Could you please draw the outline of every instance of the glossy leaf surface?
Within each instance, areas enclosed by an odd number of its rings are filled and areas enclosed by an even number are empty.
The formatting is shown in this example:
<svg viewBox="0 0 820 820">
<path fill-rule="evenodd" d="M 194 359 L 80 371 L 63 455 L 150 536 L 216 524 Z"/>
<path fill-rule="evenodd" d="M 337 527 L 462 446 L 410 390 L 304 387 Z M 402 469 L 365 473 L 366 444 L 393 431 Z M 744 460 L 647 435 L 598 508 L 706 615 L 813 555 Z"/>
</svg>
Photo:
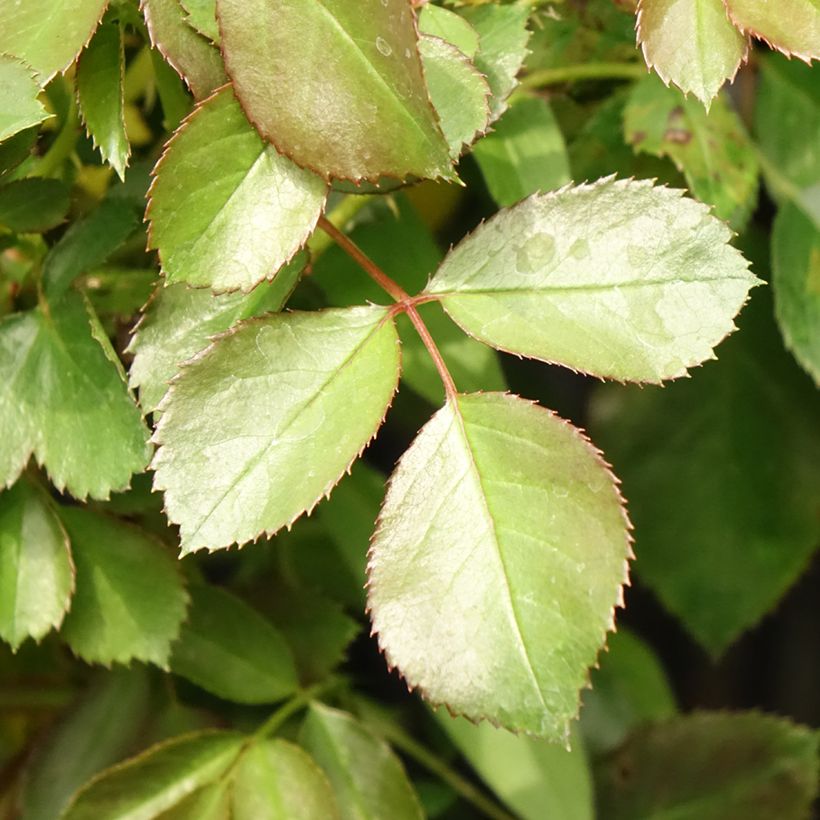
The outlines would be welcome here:
<svg viewBox="0 0 820 820">
<path fill-rule="evenodd" d="M 207 286 L 218 292 L 238 290 L 248 291 L 265 279 L 270 279 L 296 254 L 313 230 L 325 204 L 326 185 L 319 177 L 298 167 L 264 143 L 245 118 L 229 87 L 205 101 L 177 132 L 155 170 L 148 211 L 151 246 L 158 249 L 167 283 L 185 282 L 198 287 Z"/>
<path fill-rule="evenodd" d="M 21 61 L 5 54 L 0 53 L 0 141 L 6 140 L 16 134 L 47 119 L 50 115 L 38 99 L 39 89 L 32 69 Z"/>
<path fill-rule="evenodd" d="M 163 416 L 155 436 L 162 446 L 155 457 L 155 488 L 164 490 L 169 518 L 180 524 L 184 553 L 204 547 L 213 549 L 244 542 L 287 526 L 328 493 L 377 431 L 393 396 L 399 373 L 399 355 L 395 327 L 384 308 L 364 307 L 353 309 L 279 315 L 251 321 L 223 337 L 185 367 L 161 406 Z"/>
<path fill-rule="evenodd" d="M 448 149 L 426 91 L 412 10 L 407 0 L 362 0 L 354 5 L 344 0 L 251 0 L 219 0 L 217 7 L 227 68 L 243 108 L 260 133 L 299 165 L 309 167 L 325 177 L 375 181 L 382 176 L 452 177 Z"/>
<path fill-rule="evenodd" d="M 59 225 L 67 214 L 70 203 L 68 188 L 61 182 L 53 179 L 28 178 L 15 181 L 0 187 L 0 224 L 13 231 L 23 233 L 47 231 Z"/>
<path fill-rule="evenodd" d="M 756 281 L 742 255 L 728 244 L 731 232 L 702 205 L 682 197 L 682 191 L 653 186 L 650 181 L 617 181 L 610 178 L 541 196 L 536 195 L 484 223 L 452 250 L 432 279 L 426 291 L 439 296 L 449 315 L 471 335 L 500 349 L 551 362 L 605 378 L 655 382 L 684 375 L 688 368 L 712 356 L 712 348 L 735 327 L 732 321 Z"/>
<path fill-rule="evenodd" d="M 46 313 L 39 309 L 10 315 L 0 322 L 0 426 L 4 432 L 0 439 L 0 483 L 12 484 L 33 454 L 45 466 L 54 486 L 79 498 L 107 498 L 111 491 L 126 488 L 133 473 L 143 471 L 149 458 L 148 433 L 110 350 L 92 335 L 91 318 L 81 296 L 69 294 Z"/>
<path fill-rule="evenodd" d="M 45 494 L 22 478 L 10 489 L 0 493 L 0 637 L 15 650 L 29 637 L 39 640 L 54 628 L 58 629 L 69 606 L 74 586 L 74 570 L 68 537 Z"/>
<path fill-rule="evenodd" d="M 171 645 L 178 635 L 186 612 L 188 599 L 177 564 L 166 549 L 145 532 L 112 518 L 85 509 L 72 507 L 61 509 L 61 516 L 70 537 L 77 572 L 76 591 L 62 633 L 72 650 L 87 662 L 110 664 L 141 660 L 167 668 Z"/>
<path fill-rule="evenodd" d="M 732 20 L 743 31 L 763 40 L 773 47 L 788 55 L 793 55 L 808 62 L 813 59 L 820 59 L 820 2 L 816 0 L 779 0 L 776 5 L 758 0 L 724 0 Z"/>
<path fill-rule="evenodd" d="M 296 671 L 291 653 L 281 634 L 267 619 L 234 595 L 211 585 L 197 584 L 191 588 L 191 607 L 178 641 L 174 647 L 170 665 L 173 672 L 183 676 L 210 692 L 231 701 L 249 704 L 274 702 L 294 692 L 297 687 Z"/>
<path fill-rule="evenodd" d="M 324 770 L 336 792 L 342 820 L 377 820 L 388 816 L 397 820 L 418 820 L 423 817 L 420 805 L 401 763 L 384 741 L 374 736 L 350 715 L 315 702 L 311 706 L 300 733 L 300 741 Z"/>
<path fill-rule="evenodd" d="M 614 619 L 614 608 L 620 601 L 630 552 L 627 522 L 614 481 L 598 454 L 576 429 L 549 412 L 515 396 L 494 393 L 460 396 L 433 416 L 400 461 L 393 475 L 370 552 L 368 602 L 374 628 L 389 662 L 430 701 L 474 720 L 484 718 L 508 728 L 565 741 L 578 707 L 578 693 Z"/>
<path fill-rule="evenodd" d="M 730 21 L 723 0 L 640 0 L 638 11 L 638 41 L 642 48 L 647 65 L 655 70 L 666 84 L 673 83 L 686 94 L 693 93 L 707 108 L 725 82 L 733 79 L 741 63 L 745 59 L 748 47 L 746 39 Z"/>
</svg>

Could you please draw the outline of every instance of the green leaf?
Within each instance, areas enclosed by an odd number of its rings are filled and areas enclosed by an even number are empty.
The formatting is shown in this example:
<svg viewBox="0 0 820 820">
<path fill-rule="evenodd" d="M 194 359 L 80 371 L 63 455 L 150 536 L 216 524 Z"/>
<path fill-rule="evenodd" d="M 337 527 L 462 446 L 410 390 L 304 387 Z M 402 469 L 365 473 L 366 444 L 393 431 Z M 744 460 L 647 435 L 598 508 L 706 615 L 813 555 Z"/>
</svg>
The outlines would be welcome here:
<svg viewBox="0 0 820 820">
<path fill-rule="evenodd" d="M 76 591 L 61 633 L 75 654 L 91 663 L 128 663 L 133 660 L 147 661 L 167 669 L 172 642 L 177 638 L 186 612 L 188 599 L 178 566 L 162 545 L 142 530 L 107 516 L 77 507 L 64 507 L 60 513 L 70 537 L 76 569 Z"/>
<path fill-rule="evenodd" d="M 211 287 L 215 292 L 238 290 L 248 291 L 264 280 L 273 278 L 304 244 L 313 231 L 324 206 L 327 187 L 319 177 L 294 165 L 262 140 L 247 121 L 230 88 L 225 88 L 201 104 L 176 133 L 154 171 L 147 216 L 150 220 L 149 245 L 158 250 L 167 282 Z"/>
<path fill-rule="evenodd" d="M 647 65 L 655 70 L 665 84 L 673 83 L 686 94 L 693 93 L 708 109 L 713 99 L 726 81 L 732 81 L 741 63 L 747 58 L 748 46 L 747 39 L 737 30 L 729 19 L 723 0 L 640 0 L 638 8 L 638 41 L 642 48 Z"/>
<path fill-rule="evenodd" d="M 10 490 L 0 493 L 0 636 L 16 650 L 29 637 L 39 640 L 54 628 L 59 628 L 69 607 L 74 587 L 74 571 L 68 537 L 44 493 L 22 478 Z"/>
<path fill-rule="evenodd" d="M 748 262 L 728 243 L 732 233 L 702 205 L 683 197 L 681 191 L 653 186 L 650 181 L 620 181 L 608 178 L 545 195 L 536 195 L 490 219 L 451 251 L 429 284 L 427 292 L 438 296 L 447 312 L 466 332 L 497 348 L 565 366 L 600 377 L 655 382 L 684 375 L 688 368 L 712 357 L 712 348 L 735 328 L 732 321 L 757 279 L 747 271 Z"/>
<path fill-rule="evenodd" d="M 180 0 L 182 7 L 187 13 L 186 22 L 194 28 L 201 34 L 217 44 L 220 40 L 219 30 L 216 18 L 216 0 Z"/>
<path fill-rule="evenodd" d="M 527 26 L 529 11 L 526 5 L 503 5 L 488 4 L 464 9 L 462 13 L 479 35 L 480 40 L 479 49 L 475 57 L 475 67 L 486 76 L 491 91 L 490 104 L 490 122 L 498 119 L 507 107 L 507 100 L 517 84 L 517 76 L 527 54 L 527 44 L 530 35 Z"/>
<path fill-rule="evenodd" d="M 755 624 L 774 604 L 799 575 L 820 540 L 817 500 L 820 495 L 820 439 L 816 421 L 820 414 L 820 399 L 810 382 L 781 347 L 768 299 L 762 293 L 744 317 L 745 327 L 722 348 L 720 360 L 700 370 L 694 378 L 656 390 L 615 388 L 600 391 L 592 416 L 594 436 L 603 444 L 623 482 L 636 528 L 637 573 L 700 642 L 716 656 L 744 630 Z M 765 504 L 761 500 L 761 488 L 765 488 Z"/>
<path fill-rule="evenodd" d="M 0 141 L 4 141 L 27 128 L 37 125 L 51 116 L 38 99 L 39 88 L 31 69 L 26 64 L 10 56 L 0 53 Z M 3 36 L 0 31 L 0 43 Z"/>
<path fill-rule="evenodd" d="M 418 25 L 420 33 L 440 38 L 458 48 L 465 56 L 471 60 L 476 56 L 479 48 L 479 36 L 477 31 L 462 17 L 456 13 L 440 6 L 427 3 L 421 7 L 418 17 Z"/>
<path fill-rule="evenodd" d="M 560 187 L 570 181 L 570 168 L 563 136 L 548 103 L 539 96 L 516 101 L 495 126 L 494 130 L 476 143 L 473 153 L 492 197 L 498 206 L 507 207 L 536 192 L 546 192 Z"/>
<path fill-rule="evenodd" d="M 816 733 L 783 720 L 753 713 L 728 714 L 702 712 L 637 731 L 621 749 L 600 766 L 598 781 L 598 802 L 601 820 L 632 820 L 639 817 L 673 817 L 677 820 L 726 820 L 731 817 L 746 820 L 803 820 L 810 815 L 812 802 L 817 792 L 818 768 L 818 742 Z"/>
<path fill-rule="evenodd" d="M 13 231 L 21 233 L 44 232 L 53 228 L 61 223 L 68 211 L 70 204 L 69 191 L 62 182 L 52 179 L 31 178 L 14 181 L 0 188 L 0 223 Z"/>
<path fill-rule="evenodd" d="M 304 267 L 306 256 L 300 255 L 277 273 L 272 282 L 260 284 L 251 294 L 229 293 L 215 296 L 208 290 L 190 288 L 181 283 L 159 288 L 155 291 L 133 336 L 128 349 L 134 356 L 129 375 L 131 388 L 139 388 L 140 402 L 144 412 L 155 412 L 172 378 L 178 371 L 180 365 L 208 346 L 211 338 L 227 330 L 242 319 L 280 310 L 292 291 Z"/>
<path fill-rule="evenodd" d="M 74 223 L 49 252 L 44 260 L 43 273 L 43 282 L 46 294 L 50 301 L 56 301 L 79 275 L 86 273 L 104 262 L 132 235 L 140 223 L 130 204 L 124 200 L 110 199 L 102 202 L 100 206 L 83 219 Z"/>
<path fill-rule="evenodd" d="M 406 0 L 366 0 L 353 4 L 345 0 L 327 0 L 306 4 L 300 0 L 217 0 L 226 65 L 243 108 L 262 136 L 301 166 L 311 168 L 324 177 L 376 182 L 381 176 L 404 177 L 454 178 L 449 153 L 428 96 L 418 50 L 413 12 Z M 332 70 L 328 70 L 328 56 L 332 54 Z"/>
<path fill-rule="evenodd" d="M 152 48 L 150 53 L 156 87 L 161 103 L 163 114 L 162 124 L 166 131 L 172 132 L 176 130 L 185 116 L 191 111 L 191 99 L 182 80 L 175 70 L 168 64 L 157 49 Z"/>
<path fill-rule="evenodd" d="M 760 77 L 755 106 L 755 130 L 761 149 L 775 167 L 792 182 L 801 187 L 812 185 L 820 179 L 820 86 L 817 82 L 817 75 L 811 67 L 775 54 L 760 55 Z"/>
<path fill-rule="evenodd" d="M 796 56 L 807 62 L 820 58 L 820 0 L 779 0 L 776 6 L 757 0 L 724 0 L 731 19 L 743 32 L 763 40 L 772 47 L 790 56 Z"/>
<path fill-rule="evenodd" d="M 441 129 L 450 148 L 450 156 L 455 159 L 461 154 L 464 147 L 472 143 L 487 126 L 489 121 L 488 101 L 490 90 L 486 80 L 463 54 L 453 45 L 436 37 L 422 36 L 418 42 L 431 101 L 439 117 Z"/>
<path fill-rule="evenodd" d="M 386 743 L 373 735 L 348 714 L 314 702 L 310 708 L 300 734 L 300 742 L 313 756 L 328 776 L 337 796 L 342 820 L 378 820 L 389 817 L 396 820 L 419 819 L 423 817 L 420 804 L 400 762 Z"/>
<path fill-rule="evenodd" d="M 297 690 L 297 678 L 293 657 L 281 633 L 265 618 L 237 597 L 219 588 L 203 584 L 191 587 L 191 605 L 188 618 L 173 649 L 170 665 L 173 672 L 190 680 L 210 692 L 230 701 L 252 704 L 276 702 Z"/>
<path fill-rule="evenodd" d="M 693 195 L 705 203 L 713 206 L 715 215 L 739 229 L 744 226 L 757 202 L 758 164 L 754 148 L 740 119 L 724 97 L 717 97 L 708 114 L 697 101 L 685 98 L 675 89 L 667 88 L 655 77 L 649 76 L 634 87 L 624 111 L 624 129 L 626 138 L 636 151 L 671 159 L 684 175 Z"/>
<path fill-rule="evenodd" d="M 107 498 L 111 491 L 127 488 L 132 473 L 144 470 L 149 458 L 148 433 L 120 372 L 108 356 L 113 353 L 92 336 L 89 311 L 79 295 L 71 293 L 45 311 L 40 308 L 29 312 L 14 314 L 0 321 L 0 427 L 9 433 L 0 437 L 0 484 L 11 485 L 34 453 L 38 463 L 45 466 L 53 483 L 61 491 L 66 489 L 77 498 Z"/>
<path fill-rule="evenodd" d="M 628 524 L 614 480 L 597 452 L 577 429 L 545 410 L 513 395 L 495 393 L 464 395 L 450 401 L 425 426 L 394 472 L 370 551 L 368 601 L 374 627 L 389 664 L 397 666 L 410 687 L 419 687 L 425 697 L 473 720 L 485 718 L 504 727 L 566 741 L 579 704 L 579 692 L 614 620 L 614 607 L 620 603 L 630 553 Z"/>
<path fill-rule="evenodd" d="M 574 729 L 571 738 L 571 750 L 539 739 L 521 735 L 517 736 L 486 723 L 476 725 L 463 718 L 454 718 L 439 709 L 435 714 L 440 726 L 478 774 L 500 799 L 523 820 L 542 820 L 547 817 L 565 820 L 592 820 L 595 816 L 592 778 L 581 738 Z"/>
<path fill-rule="evenodd" d="M 299 747 L 280 739 L 254 742 L 243 754 L 233 774 L 232 805 L 233 812 L 230 816 L 239 820 L 336 820 L 339 816 L 335 798 L 327 779 L 313 760 Z"/>
<path fill-rule="evenodd" d="M 90 39 L 100 20 L 109 0 L 27 0 L 19 3 L 14 0 L 3 0 L 0 8 L 3 24 L 0 28 L 0 52 L 17 57 L 30 65 L 39 76 L 38 81 L 44 87 L 53 76 L 67 69 Z"/>
<path fill-rule="evenodd" d="M 327 495 L 378 430 L 395 391 L 399 373 L 399 354 L 395 326 L 385 309 L 373 306 L 320 312 L 279 314 L 245 323 L 224 336 L 183 369 L 159 408 L 164 412 L 155 435 L 160 447 L 154 462 L 156 489 L 164 490 L 168 517 L 180 526 L 183 554 L 205 547 L 215 549 L 254 539 L 262 532 L 273 533 L 292 522 Z"/>
<path fill-rule="evenodd" d="M 114 168 L 120 178 L 124 180 L 131 149 L 125 128 L 124 109 L 124 53 L 121 27 L 116 23 L 104 23 L 99 28 L 78 63 L 77 76 L 77 88 L 80 107 L 85 125 L 95 145 L 99 148 L 102 158 Z"/>
<path fill-rule="evenodd" d="M 92 780 L 79 791 L 63 816 L 62 820 L 100 820 L 132 818 L 157 818 L 165 811 L 174 807 L 200 787 L 219 781 L 241 754 L 245 738 L 233 732 L 203 731 L 179 737 L 157 745 L 124 763 L 107 770 Z"/>
<path fill-rule="evenodd" d="M 3 141 L 0 145 L 0 180 L 7 176 L 30 157 L 38 136 L 38 130 L 36 126 L 27 128 L 11 137 L 6 138 L 0 137 Z M 8 110 L 8 106 L 4 103 L 0 103 L 0 112 Z M 2 73 L 2 60 L 0 56 L 0 73 Z M 0 124 L 0 133 L 5 126 Z M 0 88 L 4 88 L 1 83 Z"/>
<path fill-rule="evenodd" d="M 820 228 L 795 204 L 787 204 L 780 210 L 775 221 L 772 242 L 773 284 L 777 319 L 787 347 L 816 382 L 820 386 Z"/>
<path fill-rule="evenodd" d="M 629 732 L 644 722 L 662 720 L 674 716 L 677 710 L 674 694 L 660 662 L 648 645 L 631 632 L 621 629 L 609 637 L 606 654 L 602 655 L 599 668 L 591 673 L 591 688 L 584 692 L 580 726 L 587 747 L 595 756 L 610 751 L 623 742 Z"/>
<path fill-rule="evenodd" d="M 202 100 L 227 82 L 222 58 L 217 48 L 187 24 L 183 8 L 178 0 L 141 0 L 143 11 L 153 45 L 186 83 L 197 100 Z"/>
</svg>

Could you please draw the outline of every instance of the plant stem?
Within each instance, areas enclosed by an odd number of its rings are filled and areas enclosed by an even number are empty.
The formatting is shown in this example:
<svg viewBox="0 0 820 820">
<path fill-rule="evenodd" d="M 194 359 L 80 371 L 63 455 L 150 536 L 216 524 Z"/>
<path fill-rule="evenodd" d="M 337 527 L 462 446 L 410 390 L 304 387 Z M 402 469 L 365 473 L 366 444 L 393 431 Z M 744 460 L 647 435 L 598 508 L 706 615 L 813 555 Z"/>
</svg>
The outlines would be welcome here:
<svg viewBox="0 0 820 820">
<path fill-rule="evenodd" d="M 69 97 L 69 105 L 64 122 L 60 131 L 54 140 L 49 149 L 36 165 L 31 175 L 41 177 L 49 177 L 54 175 L 60 168 L 62 164 L 73 152 L 79 136 L 79 121 L 76 102 L 72 93 Z"/>
<path fill-rule="evenodd" d="M 433 338 L 417 310 L 416 305 L 411 302 L 404 307 L 407 315 L 423 342 L 436 367 L 444 387 L 447 399 L 455 402 L 458 392 L 454 382 L 445 362 Z"/>
<path fill-rule="evenodd" d="M 293 715 L 305 707 L 322 692 L 334 685 L 335 680 L 314 685 L 304 690 L 300 691 L 273 713 L 252 735 L 255 740 L 266 737 L 278 731 L 285 722 Z"/>
<path fill-rule="evenodd" d="M 632 63 L 600 62 L 564 66 L 533 71 L 520 80 L 519 87 L 523 89 L 534 89 L 542 87 L 585 80 L 604 79 L 636 79 L 646 75 L 648 70 L 644 64 L 637 62 Z"/>
<path fill-rule="evenodd" d="M 365 207 L 375 199 L 375 195 L 347 195 L 327 216 L 328 221 L 342 232 L 355 216 Z M 326 233 L 315 232 L 309 241 L 307 247 L 313 259 L 317 258 L 333 244 L 333 239 Z"/>
</svg>

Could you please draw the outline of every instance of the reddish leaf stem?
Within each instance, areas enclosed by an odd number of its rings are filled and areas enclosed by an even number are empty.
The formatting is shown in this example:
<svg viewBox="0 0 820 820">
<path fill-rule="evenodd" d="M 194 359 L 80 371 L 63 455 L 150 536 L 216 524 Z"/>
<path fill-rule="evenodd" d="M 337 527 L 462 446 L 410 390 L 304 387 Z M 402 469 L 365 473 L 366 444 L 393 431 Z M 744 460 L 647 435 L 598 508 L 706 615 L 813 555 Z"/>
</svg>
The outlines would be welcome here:
<svg viewBox="0 0 820 820">
<path fill-rule="evenodd" d="M 441 379 L 448 400 L 455 401 L 458 391 L 444 360 L 433 338 L 417 310 L 417 305 L 434 300 L 434 298 L 426 295 L 412 297 L 374 262 L 348 237 L 323 216 L 319 218 L 318 226 L 333 239 L 336 244 L 355 261 L 372 279 L 397 302 L 391 313 L 405 312 L 416 330 L 433 361 Z"/>
</svg>

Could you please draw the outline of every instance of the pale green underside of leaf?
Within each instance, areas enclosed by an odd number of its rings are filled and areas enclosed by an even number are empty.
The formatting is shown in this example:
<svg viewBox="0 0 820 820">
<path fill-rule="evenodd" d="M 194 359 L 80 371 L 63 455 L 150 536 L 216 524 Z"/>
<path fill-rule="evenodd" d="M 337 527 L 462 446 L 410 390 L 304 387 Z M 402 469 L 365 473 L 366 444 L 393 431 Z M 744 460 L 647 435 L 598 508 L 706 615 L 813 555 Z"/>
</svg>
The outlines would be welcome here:
<svg viewBox="0 0 820 820">
<path fill-rule="evenodd" d="M 274 702 L 294 692 L 297 687 L 296 669 L 292 655 L 283 637 L 268 620 L 235 596 L 218 588 L 200 584 L 191 588 L 191 608 L 178 640 L 174 647 L 170 665 L 173 672 L 187 678 L 213 694 L 235 702 L 252 704 Z"/>
<path fill-rule="evenodd" d="M 299 165 L 313 169 L 326 178 L 376 181 L 381 177 L 453 178 L 449 152 L 428 96 L 418 50 L 413 12 L 407 0 L 361 0 L 353 5 L 346 0 L 218 0 L 217 8 L 227 69 L 245 112 L 262 135 Z"/>
<path fill-rule="evenodd" d="M 378 430 L 395 390 L 400 369 L 396 329 L 385 308 L 364 307 L 311 313 L 280 314 L 249 321 L 218 340 L 184 368 L 159 408 L 164 412 L 155 436 L 161 446 L 154 461 L 156 489 L 164 490 L 168 517 L 181 526 L 182 552 L 246 543 L 264 532 L 272 534 L 312 508 L 333 487 Z"/>
<path fill-rule="evenodd" d="M 557 744 L 526 736 L 516 736 L 485 723 L 475 725 L 463 718 L 454 718 L 441 709 L 434 712 L 439 724 L 474 769 L 498 797 L 523 820 L 543 820 L 548 817 L 564 820 L 591 820 L 595 817 L 592 781 L 582 741 L 575 728 L 572 733 L 569 750 Z"/>
<path fill-rule="evenodd" d="M 512 105 L 502 118 L 495 124 L 494 130 L 476 143 L 473 153 L 492 197 L 499 206 L 508 207 L 536 192 L 546 192 L 560 187 L 570 181 L 570 167 L 563 135 L 548 103 L 540 98 L 523 98 Z"/>
<path fill-rule="evenodd" d="M 112 518 L 81 508 L 62 508 L 61 516 L 70 536 L 76 571 L 76 591 L 61 633 L 75 654 L 88 662 L 108 665 L 139 660 L 167 668 L 172 643 L 177 637 L 186 614 L 188 599 L 178 565 L 160 543 L 144 532 Z"/>
<path fill-rule="evenodd" d="M 450 156 L 455 159 L 460 155 L 464 146 L 468 145 L 487 127 L 489 120 L 488 101 L 490 90 L 486 80 L 456 47 L 439 38 L 425 35 L 420 38 L 419 47 L 430 97 L 439 118 L 441 129 L 450 148 Z"/>
<path fill-rule="evenodd" d="M 418 17 L 418 25 L 420 33 L 440 38 L 455 46 L 471 61 L 477 54 L 479 47 L 479 34 L 461 15 L 442 7 L 428 3 L 421 7 Z"/>
<path fill-rule="evenodd" d="M 448 314 L 468 333 L 496 348 L 562 365 L 601 377 L 653 382 L 685 375 L 687 369 L 713 356 L 713 347 L 734 329 L 733 320 L 756 281 L 742 255 L 728 244 L 731 232 L 702 205 L 682 196 L 682 191 L 653 186 L 650 181 L 620 181 L 609 178 L 540 196 L 536 195 L 484 223 L 449 253 L 426 290 L 439 297 Z"/>
<path fill-rule="evenodd" d="M 705 203 L 713 206 L 715 215 L 738 231 L 744 227 L 757 202 L 759 161 L 741 120 L 723 95 L 715 99 L 708 113 L 698 101 L 684 98 L 677 89 L 665 87 L 657 77 L 648 76 L 634 87 L 624 111 L 624 137 L 637 151 L 671 159 L 684 175 L 693 195 Z"/>
<path fill-rule="evenodd" d="M 109 0 L 13 0 L 0 0 L 0 53 L 12 55 L 24 61 L 36 71 L 40 85 L 44 86 L 56 74 L 68 68 L 91 37 Z"/>
<path fill-rule="evenodd" d="M 260 284 L 251 294 L 233 293 L 214 295 L 210 290 L 189 288 L 183 283 L 158 288 L 151 299 L 137 328 L 128 349 L 134 356 L 129 375 L 130 386 L 139 389 L 140 403 L 144 412 L 155 412 L 179 366 L 207 346 L 212 337 L 227 330 L 241 319 L 280 310 L 295 286 L 303 268 L 306 256 L 302 255 L 279 271 L 272 282 Z"/>
<path fill-rule="evenodd" d="M 44 494 L 22 478 L 10 490 L 0 493 L 0 636 L 15 650 L 29 637 L 39 640 L 53 628 L 59 627 L 69 606 L 74 586 L 74 574 L 68 537 Z"/>
<path fill-rule="evenodd" d="M 91 332 L 91 318 L 81 297 L 73 292 L 50 308 L 50 317 L 38 310 L 10 315 L 0 322 L 0 426 L 6 433 L 0 437 L 0 484 L 12 485 L 33 452 L 39 464 L 44 465 L 54 485 L 78 498 L 107 498 L 111 491 L 127 488 L 132 473 L 143 471 L 149 459 L 148 431 L 118 369 Z"/>
<path fill-rule="evenodd" d="M 5 140 L 25 129 L 38 124 L 51 116 L 37 98 L 40 90 L 31 69 L 27 65 L 12 57 L 0 53 L 0 141 Z"/>
<path fill-rule="evenodd" d="M 485 718 L 507 728 L 566 742 L 571 719 L 578 713 L 579 692 L 614 620 L 614 607 L 621 603 L 630 552 L 627 522 L 614 481 L 596 452 L 576 429 L 547 411 L 515 396 L 492 393 L 460 396 L 434 415 L 402 458 L 393 476 L 370 551 L 368 604 L 381 648 L 412 687 L 418 687 L 425 697 L 473 720 Z"/>
<path fill-rule="evenodd" d="M 130 153 L 130 144 L 125 130 L 124 109 L 124 56 L 121 30 L 119 24 L 107 23 L 99 28 L 78 63 L 77 76 L 77 89 L 80 107 L 85 125 L 95 145 L 99 148 L 102 158 L 114 168 L 120 178 L 124 179 Z"/>
<path fill-rule="evenodd" d="M 69 188 L 57 179 L 35 178 L 18 179 L 0 187 L 0 224 L 18 233 L 43 232 L 52 229 L 62 222 L 70 206 Z"/>
<path fill-rule="evenodd" d="M 185 12 L 178 0 L 141 0 L 141 7 L 145 16 L 152 43 L 190 88 L 195 98 L 201 100 L 226 83 L 227 78 L 220 54 L 216 47 L 192 28 L 185 20 Z"/>
<path fill-rule="evenodd" d="M 724 0 L 732 20 L 741 30 L 765 41 L 771 46 L 788 55 L 794 55 L 807 62 L 814 59 L 820 59 L 820 0 L 780 0 L 776 2 L 756 0 Z"/>
<path fill-rule="evenodd" d="M 816 733 L 781 719 L 754 713 L 714 713 L 702 712 L 638 730 L 616 754 L 604 760 L 598 771 L 598 802 L 601 820 L 632 820 L 636 818 L 674 818 L 678 820 L 727 820 L 732 817 L 747 820 L 803 820 L 810 815 L 812 802 L 817 793 L 818 771 L 818 742 Z"/>
<path fill-rule="evenodd" d="M 314 758 L 326 773 L 336 793 L 342 820 L 380 820 L 388 817 L 392 820 L 421 820 L 424 816 L 417 797 L 399 760 L 384 741 L 374 736 L 350 715 L 315 702 L 311 706 L 300 733 L 300 743 Z"/>
<path fill-rule="evenodd" d="M 729 20 L 723 0 L 640 0 L 638 11 L 638 41 L 642 48 L 647 65 L 655 70 L 666 84 L 672 82 L 686 94 L 693 93 L 707 108 L 725 82 L 733 79 L 741 63 L 746 57 L 748 46 L 746 39 Z"/>
<path fill-rule="evenodd" d="M 318 176 L 297 166 L 264 143 L 246 119 L 229 86 L 204 102 L 176 133 L 155 169 L 147 215 L 150 220 L 150 245 L 158 250 L 167 283 L 182 282 L 220 292 L 239 290 L 247 292 L 265 279 L 272 279 L 305 243 L 324 208 L 327 186 Z"/>
<path fill-rule="evenodd" d="M 216 18 L 216 0 L 180 0 L 181 4 L 187 15 L 185 21 L 201 34 L 218 44 L 220 39 L 218 26 Z"/>
<path fill-rule="evenodd" d="M 777 214 L 772 239 L 773 284 L 777 319 L 787 346 L 819 386 L 820 384 L 820 229 L 796 205 L 788 204 Z"/>
</svg>

